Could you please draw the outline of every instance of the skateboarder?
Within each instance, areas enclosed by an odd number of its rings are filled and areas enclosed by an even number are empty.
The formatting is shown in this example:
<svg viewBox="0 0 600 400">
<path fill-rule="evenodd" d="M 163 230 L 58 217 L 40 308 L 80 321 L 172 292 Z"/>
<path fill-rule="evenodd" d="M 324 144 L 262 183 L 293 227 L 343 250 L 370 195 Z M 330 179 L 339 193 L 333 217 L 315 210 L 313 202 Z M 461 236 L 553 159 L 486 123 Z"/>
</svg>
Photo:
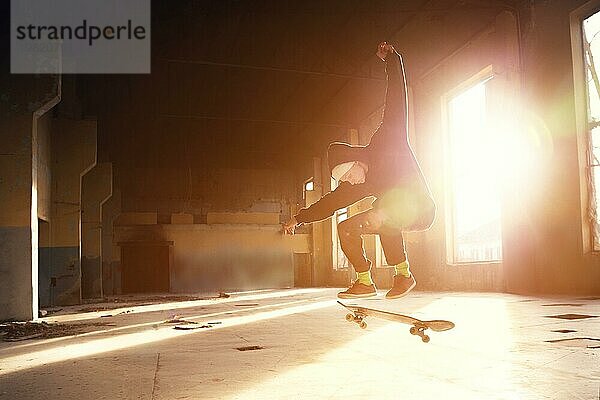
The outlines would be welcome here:
<svg viewBox="0 0 600 400">
<path fill-rule="evenodd" d="M 376 197 L 371 209 L 358 214 L 338 224 L 338 231 L 341 247 L 357 274 L 357 278 L 348 289 L 337 294 L 341 298 L 358 298 L 376 296 L 376 288 L 371 277 L 371 262 L 366 258 L 362 243 L 362 234 L 379 234 L 388 264 L 395 266 L 394 285 L 386 294 L 386 298 L 398 298 L 404 296 L 416 285 L 416 281 L 409 269 L 409 265 L 405 251 L 403 232 L 426 230 L 433 224 L 436 210 L 433 198 L 408 141 L 406 82 L 402 58 L 389 43 L 383 42 L 378 47 L 376 54 L 386 64 L 387 82 L 386 100 L 383 120 L 367 146 L 354 146 L 344 143 L 332 143 L 328 149 L 328 164 L 333 177 L 340 182 L 336 189 L 326 194 L 308 208 L 303 208 L 283 226 L 284 233 L 292 234 L 298 225 L 322 220 L 331 216 L 335 211 L 370 196 Z"/>
</svg>

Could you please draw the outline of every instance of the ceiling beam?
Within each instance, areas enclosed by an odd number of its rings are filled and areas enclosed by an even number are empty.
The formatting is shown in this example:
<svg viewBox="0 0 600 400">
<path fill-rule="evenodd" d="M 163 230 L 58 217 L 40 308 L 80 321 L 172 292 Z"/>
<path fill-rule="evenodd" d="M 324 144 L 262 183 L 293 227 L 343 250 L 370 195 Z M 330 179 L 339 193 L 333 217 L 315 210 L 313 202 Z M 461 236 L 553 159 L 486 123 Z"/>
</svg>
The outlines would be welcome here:
<svg viewBox="0 0 600 400">
<path fill-rule="evenodd" d="M 161 114 L 163 113 L 157 115 L 162 118 L 177 119 L 208 120 L 226 121 L 247 122 L 255 123 L 276 124 L 307 126 L 316 126 L 347 129 L 350 127 L 346 125 L 325 122 L 311 121 L 296 121 L 286 120 L 266 119 L 244 118 L 237 117 L 215 116 L 192 115 L 176 114 Z"/>
<path fill-rule="evenodd" d="M 312 71 L 286 68 L 266 66 L 260 66 L 243 64 L 215 62 L 203 60 L 179 59 L 171 59 L 161 58 L 160 60 L 168 63 L 191 64 L 209 66 L 216 66 L 228 68 L 235 68 L 246 69 L 275 72 L 283 72 L 307 75 L 331 77 L 344 79 L 355 80 L 381 81 L 385 80 L 382 78 L 378 78 L 370 76 L 366 76 L 347 74 L 341 74 L 319 71 Z"/>
</svg>

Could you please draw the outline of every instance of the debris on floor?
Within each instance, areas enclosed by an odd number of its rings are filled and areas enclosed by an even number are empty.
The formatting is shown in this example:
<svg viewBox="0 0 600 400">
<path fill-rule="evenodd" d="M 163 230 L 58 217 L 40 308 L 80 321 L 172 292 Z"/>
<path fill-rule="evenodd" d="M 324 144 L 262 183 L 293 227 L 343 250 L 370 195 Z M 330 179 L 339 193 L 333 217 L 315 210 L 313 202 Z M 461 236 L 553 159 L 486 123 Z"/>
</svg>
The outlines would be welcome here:
<svg viewBox="0 0 600 400">
<path fill-rule="evenodd" d="M 175 331 L 176 330 L 190 330 L 199 329 L 212 328 L 212 326 L 210 325 L 201 324 L 195 323 L 192 323 L 188 324 L 178 325 L 174 326 Z"/>
<path fill-rule="evenodd" d="M 163 324 L 192 324 L 196 322 L 186 320 L 181 318 L 181 316 L 177 315 L 171 315 L 168 320 L 163 321 Z"/>
<path fill-rule="evenodd" d="M 57 323 L 50 324 L 45 322 L 9 322 L 0 324 L 0 336 L 4 342 L 13 342 L 34 339 L 46 339 L 80 334 L 88 331 L 90 327 L 105 326 L 114 326 L 114 324 L 102 323 L 59 324 Z"/>
<path fill-rule="evenodd" d="M 94 307 L 86 307 L 78 309 L 76 310 L 79 312 L 97 312 L 111 310 L 116 308 L 118 307 L 112 306 L 98 306 Z"/>
<path fill-rule="evenodd" d="M 190 330 L 197 329 L 210 328 L 213 326 L 210 324 L 201 324 L 197 322 L 183 319 L 178 315 L 172 315 L 169 319 L 165 320 L 162 324 L 176 324 L 172 329 L 181 330 Z"/>
<path fill-rule="evenodd" d="M 563 319 L 572 320 L 583 319 L 592 318 L 596 318 L 597 316 L 592 315 L 572 314 L 562 314 L 560 315 L 555 315 L 547 316 L 545 317 L 552 318 Z"/>
<path fill-rule="evenodd" d="M 251 346 L 247 346 L 235 348 L 238 350 L 241 351 L 247 351 L 260 350 L 264 349 L 264 347 L 255 345 Z"/>
<path fill-rule="evenodd" d="M 133 310 L 124 310 L 117 313 L 113 314 L 102 315 L 101 318 L 104 318 L 111 317 L 119 315 L 126 314 L 133 312 Z"/>
<path fill-rule="evenodd" d="M 586 337 L 576 337 L 578 338 L 573 338 L 550 340 L 545 341 L 551 343 L 557 343 L 572 347 L 581 347 L 591 349 L 595 349 L 600 348 L 600 339 L 596 338 Z"/>
</svg>

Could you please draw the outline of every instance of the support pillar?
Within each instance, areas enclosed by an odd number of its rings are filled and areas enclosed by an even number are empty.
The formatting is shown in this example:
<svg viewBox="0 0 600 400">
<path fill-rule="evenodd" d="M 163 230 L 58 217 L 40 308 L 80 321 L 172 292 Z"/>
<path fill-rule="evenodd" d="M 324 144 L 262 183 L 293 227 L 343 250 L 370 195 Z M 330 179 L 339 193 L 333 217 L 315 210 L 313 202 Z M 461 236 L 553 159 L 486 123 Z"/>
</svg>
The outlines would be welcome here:
<svg viewBox="0 0 600 400">
<path fill-rule="evenodd" d="M 81 175 L 90 170 L 96 163 L 97 137 L 97 124 L 95 120 L 75 120 L 63 118 L 53 119 L 52 128 L 52 177 L 53 181 L 52 204 L 51 244 L 50 253 L 51 305 L 72 305 L 81 303 L 80 227 L 81 191 Z"/>
<path fill-rule="evenodd" d="M 112 196 L 112 163 L 100 163 L 82 176 L 81 183 L 81 289 L 82 299 L 102 298 L 104 296 L 102 284 L 102 205 Z"/>
<path fill-rule="evenodd" d="M 31 320 L 37 317 L 37 258 L 34 266 L 34 255 L 33 249 L 37 241 L 33 236 L 32 227 L 33 174 L 32 131 L 33 126 L 31 114 L 0 117 L 0 177 L 0 213 L 0 321 L 9 320 Z"/>
</svg>

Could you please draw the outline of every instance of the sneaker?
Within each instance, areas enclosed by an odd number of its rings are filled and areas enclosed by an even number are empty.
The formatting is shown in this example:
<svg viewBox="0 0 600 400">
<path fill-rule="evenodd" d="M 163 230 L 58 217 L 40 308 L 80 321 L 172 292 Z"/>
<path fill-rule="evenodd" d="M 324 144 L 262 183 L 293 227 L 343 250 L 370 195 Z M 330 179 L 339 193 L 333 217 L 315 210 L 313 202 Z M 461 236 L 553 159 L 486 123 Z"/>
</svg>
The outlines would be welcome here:
<svg viewBox="0 0 600 400">
<path fill-rule="evenodd" d="M 409 293 L 416 285 L 416 281 L 411 273 L 410 277 L 405 277 L 401 274 L 394 276 L 394 282 L 393 286 L 386 295 L 386 299 L 394 299 L 402 297 Z"/>
<path fill-rule="evenodd" d="M 371 284 L 372 285 L 366 285 L 361 283 L 355 280 L 350 287 L 345 291 L 337 293 L 339 298 L 363 298 L 376 296 L 377 294 L 375 285 Z"/>
</svg>

